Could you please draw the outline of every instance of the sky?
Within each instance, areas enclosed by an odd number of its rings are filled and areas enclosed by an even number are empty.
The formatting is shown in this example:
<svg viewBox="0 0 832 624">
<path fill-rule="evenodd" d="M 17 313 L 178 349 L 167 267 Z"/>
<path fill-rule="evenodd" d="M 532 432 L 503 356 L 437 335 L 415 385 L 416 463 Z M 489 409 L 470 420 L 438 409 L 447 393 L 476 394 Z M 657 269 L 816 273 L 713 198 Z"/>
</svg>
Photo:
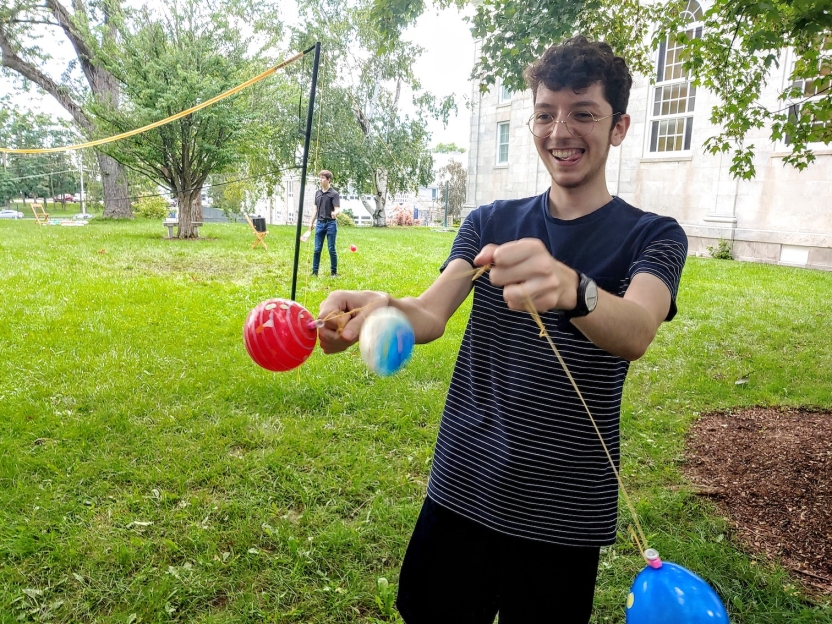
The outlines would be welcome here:
<svg viewBox="0 0 832 624">
<path fill-rule="evenodd" d="M 474 63 L 474 44 L 469 25 L 463 20 L 463 14 L 455 9 L 448 9 L 440 12 L 429 10 L 419 18 L 415 26 L 406 31 L 405 38 L 426 48 L 423 54 L 415 63 L 414 70 L 424 89 L 438 96 L 443 96 L 455 93 L 459 113 L 450 120 L 447 128 L 443 128 L 441 122 L 435 121 L 428 125 L 432 135 L 432 143 L 453 143 L 467 149 L 469 144 L 470 128 L 470 112 L 466 105 L 470 100 L 472 87 L 469 79 Z"/>
<path fill-rule="evenodd" d="M 466 106 L 471 94 L 471 85 L 469 78 L 474 62 L 474 45 L 469 26 L 464 20 L 462 13 L 455 9 L 442 10 L 428 9 L 411 28 L 406 31 L 405 38 L 418 44 L 425 50 L 422 56 L 415 61 L 414 70 L 424 89 L 439 97 L 455 94 L 458 110 L 445 128 L 440 121 L 431 121 L 428 128 L 431 133 L 431 146 L 440 143 L 453 143 L 467 149 L 469 142 L 470 113 Z M 14 103 L 34 111 L 46 113 L 68 119 L 68 113 L 49 96 L 32 89 L 31 93 L 14 96 Z M 62 63 L 52 75 L 59 74 L 72 54 L 67 43 L 63 50 L 57 47 L 50 52 Z M 0 94 L 12 91 L 11 81 L 0 76 Z M 42 42 L 45 48 L 48 42 Z"/>
</svg>

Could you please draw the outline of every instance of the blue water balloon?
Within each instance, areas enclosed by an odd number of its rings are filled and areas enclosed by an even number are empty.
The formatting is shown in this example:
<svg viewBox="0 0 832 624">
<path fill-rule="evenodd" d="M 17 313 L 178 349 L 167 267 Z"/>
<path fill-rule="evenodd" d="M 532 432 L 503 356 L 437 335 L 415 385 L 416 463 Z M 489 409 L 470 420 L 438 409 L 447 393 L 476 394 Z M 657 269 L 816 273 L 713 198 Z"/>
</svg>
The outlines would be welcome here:
<svg viewBox="0 0 832 624">
<path fill-rule="evenodd" d="M 384 307 L 371 312 L 366 319 L 361 330 L 359 344 L 361 356 L 368 368 L 381 376 L 389 376 L 401 369 L 409 360 L 412 354 L 415 341 L 414 331 L 406 315 L 397 309 L 390 307 Z"/>
<path fill-rule="evenodd" d="M 720 599 L 713 589 L 700 577 L 681 566 L 672 563 L 662 562 L 654 549 L 649 549 L 644 553 L 650 564 L 640 572 L 633 584 L 627 601 L 626 620 L 627 624 L 727 624 L 729 620 L 727 613 Z"/>
</svg>

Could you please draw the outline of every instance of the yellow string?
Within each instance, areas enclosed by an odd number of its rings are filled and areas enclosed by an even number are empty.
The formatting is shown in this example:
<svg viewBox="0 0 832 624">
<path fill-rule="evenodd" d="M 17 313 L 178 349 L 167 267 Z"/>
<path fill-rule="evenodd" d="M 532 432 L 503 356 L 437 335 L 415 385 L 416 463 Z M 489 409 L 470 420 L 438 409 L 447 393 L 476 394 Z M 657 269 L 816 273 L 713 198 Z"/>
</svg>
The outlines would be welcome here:
<svg viewBox="0 0 832 624">
<path fill-rule="evenodd" d="M 525 304 L 527 310 L 540 329 L 540 335 L 546 338 L 584 407 L 596 432 L 616 478 L 621 491 L 643 543 L 644 548 L 636 539 L 643 557 L 648 543 L 640 524 L 638 517 L 629 497 L 618 470 L 594 418 L 562 356 L 547 331 L 531 299 L 527 296 Z M 649 562 L 645 556 L 645 561 Z"/>
<path fill-rule="evenodd" d="M 301 52 L 274 66 L 243 83 L 223 93 L 193 107 L 164 119 L 139 128 L 106 138 L 70 146 L 35 149 L 16 149 L 0 147 L 0 153 L 21 154 L 35 154 L 71 151 L 89 147 L 95 147 L 133 136 L 164 125 L 212 105 L 235 94 L 273 74 L 277 71 L 303 57 L 305 53 Z"/>
</svg>

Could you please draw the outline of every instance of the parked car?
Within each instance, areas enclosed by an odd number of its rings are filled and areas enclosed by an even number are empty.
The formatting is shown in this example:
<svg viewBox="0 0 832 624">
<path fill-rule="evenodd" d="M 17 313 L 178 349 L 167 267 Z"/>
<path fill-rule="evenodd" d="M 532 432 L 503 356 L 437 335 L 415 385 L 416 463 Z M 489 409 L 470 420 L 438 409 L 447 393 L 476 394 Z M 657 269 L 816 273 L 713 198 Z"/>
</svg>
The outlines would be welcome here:
<svg viewBox="0 0 832 624">
<path fill-rule="evenodd" d="M 0 218 L 5 219 L 20 219 L 24 218 L 24 213 L 16 210 L 6 209 L 2 209 L 4 210 L 0 210 Z"/>
<path fill-rule="evenodd" d="M 56 203 L 59 202 L 76 202 L 75 196 L 71 194 L 62 194 L 54 197 L 53 199 Z"/>
</svg>

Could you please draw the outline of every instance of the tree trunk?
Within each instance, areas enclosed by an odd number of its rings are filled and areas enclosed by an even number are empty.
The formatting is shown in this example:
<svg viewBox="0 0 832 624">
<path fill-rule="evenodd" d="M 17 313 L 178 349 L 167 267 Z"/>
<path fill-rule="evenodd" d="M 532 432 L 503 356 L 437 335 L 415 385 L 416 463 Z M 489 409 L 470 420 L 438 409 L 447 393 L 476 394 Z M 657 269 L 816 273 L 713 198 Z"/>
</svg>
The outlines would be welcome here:
<svg viewBox="0 0 832 624">
<path fill-rule="evenodd" d="M 388 183 L 388 175 L 386 169 L 380 168 L 375 170 L 374 175 L 374 183 L 376 190 L 374 197 L 375 203 L 375 209 L 372 213 L 374 227 L 386 227 L 386 216 L 385 211 Z"/>
<path fill-rule="evenodd" d="M 109 156 L 101 152 L 96 152 L 102 178 L 104 211 L 103 216 L 107 218 L 121 219 L 133 217 L 129 194 L 129 189 L 125 167 Z"/>
<path fill-rule="evenodd" d="M 202 224 L 203 220 L 201 201 L 201 188 L 183 192 L 177 193 L 177 197 L 179 205 L 179 217 L 177 234 L 177 238 L 183 239 L 194 238 L 198 238 L 198 230 L 194 227 L 194 223 Z"/>
<path fill-rule="evenodd" d="M 375 210 L 372 211 L 373 223 L 373 227 L 386 227 L 386 216 L 385 212 L 386 198 L 377 194 L 374 196 L 375 204 Z"/>
</svg>

